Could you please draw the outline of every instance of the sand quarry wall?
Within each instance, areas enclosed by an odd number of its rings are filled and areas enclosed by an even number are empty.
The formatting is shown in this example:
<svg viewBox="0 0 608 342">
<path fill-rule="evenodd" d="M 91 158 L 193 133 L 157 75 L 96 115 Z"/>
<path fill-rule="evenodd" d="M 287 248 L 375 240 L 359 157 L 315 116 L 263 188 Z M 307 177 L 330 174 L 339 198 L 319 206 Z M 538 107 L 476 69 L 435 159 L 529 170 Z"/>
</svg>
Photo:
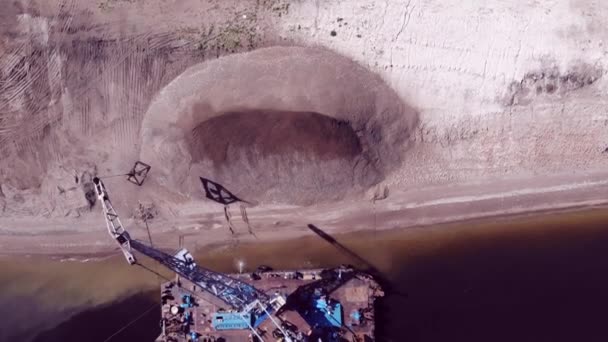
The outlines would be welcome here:
<svg viewBox="0 0 608 342">
<path fill-rule="evenodd" d="M 412 138 L 414 145 L 404 158 L 407 166 L 392 174 L 388 183 L 408 188 L 429 184 L 467 183 L 495 179 L 530 177 L 549 174 L 583 174 L 592 170 L 606 169 L 608 161 L 602 153 L 608 146 L 607 66 L 608 4 L 600 1 L 577 1 L 518 3 L 495 1 L 480 3 L 453 1 L 409 1 L 365 2 L 333 1 L 320 3 L 302 2 L 293 5 L 278 25 L 283 36 L 327 46 L 359 62 L 382 77 L 402 98 L 420 112 L 420 122 Z M 312 18 L 305 15 L 306 11 L 316 13 Z"/>
<path fill-rule="evenodd" d="M 305 204 L 340 199 L 349 194 L 360 193 L 382 181 L 386 175 L 400 166 L 403 156 L 409 145 L 409 138 L 417 124 L 417 113 L 403 102 L 399 97 L 381 78 L 343 56 L 322 48 L 274 47 L 226 57 L 192 67 L 162 90 L 151 105 L 142 124 L 141 158 L 155 165 L 156 178 L 161 184 L 189 195 L 202 194 L 198 177 L 205 176 L 221 183 L 242 198 L 251 201 L 272 201 L 294 204 Z"/>
<path fill-rule="evenodd" d="M 81 186 L 75 186 L 73 176 L 88 173 L 113 174 L 124 172 L 145 151 L 140 130 L 154 98 L 160 99 L 162 88 L 191 66 L 222 56 L 274 45 L 320 46 L 354 62 L 378 84 L 399 99 L 400 105 L 413 108 L 419 122 L 404 143 L 390 146 L 383 162 L 357 130 L 380 121 L 383 130 L 394 130 L 392 123 L 410 125 L 375 109 L 367 121 L 353 110 L 340 111 L 321 101 L 339 98 L 338 92 L 355 86 L 367 94 L 366 86 L 343 82 L 330 92 L 317 90 L 318 100 L 294 97 L 279 106 L 263 106 L 262 101 L 277 102 L 276 94 L 254 97 L 255 107 L 237 99 L 241 106 L 202 103 L 204 115 L 219 115 L 231 111 L 272 110 L 268 116 L 306 112 L 321 115 L 317 130 L 348 123 L 353 130 L 333 138 L 340 162 L 313 156 L 314 145 L 304 146 L 300 162 L 289 166 L 269 158 L 252 169 L 273 168 L 275 174 L 284 169 L 301 169 L 309 180 L 318 170 L 309 166 L 314 159 L 328 176 L 366 164 L 371 172 L 350 172 L 335 188 L 351 187 L 355 193 L 375 183 L 398 189 L 554 174 L 581 174 L 604 169 L 608 163 L 603 152 L 608 140 L 607 68 L 608 4 L 597 1 L 515 4 L 496 1 L 468 5 L 458 1 L 389 1 L 381 3 L 372 1 L 185 1 L 176 4 L 160 3 L 156 6 L 129 2 L 50 2 L 40 5 L 14 3 L 2 12 L 0 107 L 0 207 L 6 215 L 64 215 L 85 204 Z M 207 172 L 226 181 L 236 178 L 222 172 L 217 162 L 174 164 L 182 175 Z M 242 179 L 235 190 L 275 197 L 268 188 L 254 186 Z M 257 141 L 250 137 L 239 142 L 240 146 L 256 143 L 272 156 L 272 140 Z M 188 190 L 190 180 L 174 179 L 170 185 L 181 192 Z M 333 176 L 318 183 L 306 182 L 308 188 L 323 189 L 334 180 Z M 361 96 L 389 106 L 387 94 Z M 237 163 L 248 161 L 248 154 L 227 153 Z M 299 139 L 312 140 L 314 129 L 307 129 Z M 343 196 L 347 193 L 320 192 L 320 197 Z M 295 127 L 297 121 L 280 119 L 284 127 Z M 212 73 L 234 76 L 229 67 Z M 346 143 L 353 132 L 360 147 Z M 330 75 L 334 71 L 330 62 L 321 71 Z M 115 196 L 131 202 L 127 190 Z M 214 125 L 203 125 L 197 132 L 213 129 Z M 174 103 L 173 108 L 183 110 L 186 103 Z M 174 135 L 168 128 L 165 140 L 170 141 Z M 221 102 L 223 97 L 214 95 L 211 102 Z M 295 196 L 291 201 L 316 199 Z M 259 171 L 248 177 L 268 176 Z M 186 143 L 183 155 L 191 154 Z M 271 76 L 274 63 L 267 63 Z"/>
<path fill-rule="evenodd" d="M 396 150 L 402 152 L 396 165 L 388 168 L 372 181 L 360 182 L 349 176 L 336 186 L 382 184 L 401 189 L 431 185 L 476 182 L 552 174 L 582 174 L 603 169 L 608 163 L 603 152 L 608 145 L 608 106 L 606 98 L 608 49 L 602 40 L 608 32 L 605 16 L 608 12 L 608 4 L 572 2 L 554 5 L 532 4 L 513 6 L 498 2 L 482 5 L 464 5 L 460 2 L 430 2 L 418 3 L 391 1 L 385 3 L 340 1 L 316 3 L 292 1 L 273 26 L 281 40 L 298 44 L 324 46 L 351 59 L 386 82 L 386 87 L 418 115 L 419 122 L 408 135 L 407 147 L 383 146 L 379 149 L 388 155 Z M 208 165 L 195 171 L 204 172 L 231 183 L 234 178 Z M 351 166 L 336 165 L 321 167 L 311 174 L 334 174 Z M 318 108 L 332 93 L 317 93 L 319 103 Z M 280 94 L 296 107 L 297 99 L 279 90 Z M 181 77 L 204 76 L 193 68 Z M 268 63 L 263 72 L 275 73 L 273 63 Z M 327 70 L 321 72 L 332 78 L 330 62 Z M 350 97 L 353 107 L 358 106 L 354 95 Z M 246 189 L 247 185 L 237 184 L 236 190 Z M 331 181 L 315 183 L 322 188 Z M 260 103 L 269 99 L 263 97 L 252 102 Z M 265 177 L 254 172 L 252 179 Z M 278 98 L 273 90 L 268 98 Z M 391 127 L 393 120 L 388 120 L 385 127 Z M 322 77 L 311 72 L 309 78 Z M 290 75 L 289 71 L 281 70 L 282 75 Z M 309 109 L 325 114 L 321 109 Z"/>
</svg>

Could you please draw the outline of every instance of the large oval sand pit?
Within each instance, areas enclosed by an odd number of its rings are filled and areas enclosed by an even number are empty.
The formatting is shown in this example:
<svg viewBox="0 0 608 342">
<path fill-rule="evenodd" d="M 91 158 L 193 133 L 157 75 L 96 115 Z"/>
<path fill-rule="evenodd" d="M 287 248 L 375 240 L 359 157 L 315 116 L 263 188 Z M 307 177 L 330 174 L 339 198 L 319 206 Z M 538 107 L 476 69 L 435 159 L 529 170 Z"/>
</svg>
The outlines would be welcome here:
<svg viewBox="0 0 608 342">
<path fill-rule="evenodd" d="M 294 156 L 299 156 L 303 161 L 320 162 L 339 159 L 352 160 L 360 154 L 362 150 L 358 138 L 349 123 L 316 113 L 306 112 L 287 112 L 252 110 L 253 111 L 230 112 L 214 117 L 195 126 L 191 134 L 186 138 L 189 143 L 189 150 L 194 162 L 201 162 L 207 159 L 211 161 L 215 167 L 229 167 L 244 157 L 256 164 L 266 158 L 278 157 L 285 160 L 286 165 L 295 160 Z"/>
<path fill-rule="evenodd" d="M 327 50 L 296 47 L 278 47 L 258 50 L 250 53 L 232 55 L 192 67 L 167 86 L 152 103 L 143 122 L 141 159 L 149 161 L 155 169 L 154 176 L 160 184 L 188 196 L 202 196 L 198 176 L 217 181 L 241 198 L 253 202 L 269 202 L 304 204 L 337 200 L 360 193 L 383 180 L 386 175 L 400 165 L 402 156 L 408 146 L 408 138 L 417 122 L 416 113 L 409 107 L 376 75 L 350 60 Z"/>
<path fill-rule="evenodd" d="M 314 194 L 323 193 L 329 199 L 341 198 L 352 187 L 369 187 L 379 180 L 379 173 L 374 168 L 366 170 L 355 168 L 357 163 L 367 164 L 359 139 L 349 123 L 316 113 L 306 112 L 288 112 L 253 110 L 251 111 L 228 112 L 202 122 L 195 127 L 187 138 L 190 153 L 194 164 L 203 163 L 215 178 L 227 183 L 240 192 L 240 196 L 271 199 L 292 203 L 305 203 L 316 199 Z M 323 189 L 334 188 L 332 193 Z"/>
</svg>

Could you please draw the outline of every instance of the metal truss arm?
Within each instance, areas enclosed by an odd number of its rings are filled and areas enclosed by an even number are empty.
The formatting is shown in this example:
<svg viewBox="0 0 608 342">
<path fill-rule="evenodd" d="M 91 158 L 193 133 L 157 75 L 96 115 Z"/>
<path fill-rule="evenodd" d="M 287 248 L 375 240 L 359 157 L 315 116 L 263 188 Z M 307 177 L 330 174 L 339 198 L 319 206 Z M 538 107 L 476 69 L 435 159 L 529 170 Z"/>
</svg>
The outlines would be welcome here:
<svg viewBox="0 0 608 342">
<path fill-rule="evenodd" d="M 215 272 L 201 267 L 189 262 L 181 260 L 173 256 L 148 246 L 137 240 L 131 240 L 131 247 L 141 253 L 155 260 L 178 274 L 196 284 L 206 291 L 220 299 L 233 308 L 240 311 L 245 308 L 248 304 L 258 300 L 263 303 L 267 303 L 269 299 L 267 295 L 254 287 L 246 283 L 220 273 Z"/>
<path fill-rule="evenodd" d="M 130 264 L 134 264 L 136 260 L 134 256 L 131 252 L 130 237 L 128 233 L 123 227 L 118 215 L 115 211 L 111 203 L 103 182 L 96 176 L 93 181 L 98 198 L 101 203 L 108 232 L 112 238 L 116 241 L 125 257 Z"/>
</svg>

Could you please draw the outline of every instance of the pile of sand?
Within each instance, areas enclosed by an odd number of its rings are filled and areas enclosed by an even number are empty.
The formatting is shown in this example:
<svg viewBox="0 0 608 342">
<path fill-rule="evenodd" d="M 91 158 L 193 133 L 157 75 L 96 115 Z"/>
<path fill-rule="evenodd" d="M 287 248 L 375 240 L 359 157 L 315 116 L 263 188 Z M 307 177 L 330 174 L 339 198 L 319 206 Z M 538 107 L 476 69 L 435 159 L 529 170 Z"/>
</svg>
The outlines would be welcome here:
<svg viewBox="0 0 608 342">
<path fill-rule="evenodd" d="M 296 47 L 273 47 L 225 57 L 191 67 L 162 90 L 149 108 L 142 125 L 142 148 L 140 158 L 153 166 L 155 179 L 162 185 L 189 196 L 202 196 L 198 177 L 202 176 L 219 182 L 240 197 L 251 202 L 273 202 L 303 204 L 341 199 L 348 195 L 360 193 L 383 180 L 386 175 L 400 165 L 401 158 L 408 145 L 408 138 L 417 122 L 417 114 L 409 107 L 376 75 L 345 57 L 323 49 Z"/>
</svg>

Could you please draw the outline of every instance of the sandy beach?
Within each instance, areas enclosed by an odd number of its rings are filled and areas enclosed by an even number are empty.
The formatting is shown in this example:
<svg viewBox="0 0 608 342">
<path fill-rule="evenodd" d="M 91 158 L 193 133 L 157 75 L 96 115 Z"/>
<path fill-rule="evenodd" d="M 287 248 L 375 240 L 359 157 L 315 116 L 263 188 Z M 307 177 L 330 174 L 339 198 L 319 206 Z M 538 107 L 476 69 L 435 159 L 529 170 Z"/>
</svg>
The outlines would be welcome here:
<svg viewBox="0 0 608 342">
<path fill-rule="evenodd" d="M 154 211 L 149 233 L 160 247 L 175 248 L 180 235 L 191 248 L 238 240 L 262 242 L 308 235 L 306 224 L 313 223 L 333 234 L 356 231 L 403 229 L 464 220 L 605 206 L 608 158 L 602 152 L 608 139 L 606 85 L 608 45 L 604 43 L 608 5 L 571 2 L 551 6 L 539 3 L 514 6 L 498 1 L 482 6 L 464 6 L 459 2 L 363 2 L 207 1 L 189 0 L 179 4 L 157 3 L 53 1 L 28 7 L 15 3 L 2 12 L 0 65 L 0 250 L 4 254 L 97 254 L 115 250 L 106 233 L 99 206 L 87 200 L 93 176 L 104 176 L 115 207 L 134 237 L 146 241 L 149 235 L 136 212 L 142 206 Z M 205 199 L 198 179 L 203 176 L 217 181 L 248 202 L 245 217 L 237 205 L 227 209 L 236 234 L 230 234 L 223 208 Z M 137 159 L 150 163 L 153 169 L 142 188 L 114 176 L 126 173 Z"/>
<path fill-rule="evenodd" d="M 396 193 L 383 200 L 372 202 L 368 200 L 350 201 L 345 203 L 300 207 L 275 206 L 247 209 L 248 224 L 243 220 L 238 207 L 229 209 L 234 213 L 230 221 L 236 233 L 231 235 L 221 205 L 208 205 L 205 211 L 196 208 L 199 201 L 184 206 L 175 219 L 154 219 L 148 222 L 154 245 L 172 250 L 177 249 L 180 235 L 184 237 L 184 246 L 193 249 L 198 249 L 208 245 L 285 240 L 313 234 L 306 228 L 307 224 L 315 224 L 331 234 L 338 234 L 357 231 L 375 231 L 398 230 L 458 222 L 473 222 L 480 219 L 487 221 L 507 221 L 513 218 L 566 211 L 605 207 L 608 181 L 604 181 L 603 174 L 583 177 L 577 182 L 567 183 L 572 177 L 545 178 L 543 186 L 537 180 L 529 181 L 531 187 L 513 192 L 511 184 L 498 182 L 490 184 L 480 184 Z M 114 251 L 116 247 L 106 231 L 103 215 L 97 207 L 74 223 L 73 219 L 1 219 L 0 224 L 2 254 L 37 254 L 60 255 L 105 254 Z M 144 222 L 128 218 L 123 221 L 133 237 L 142 241 L 150 242 Z M 114 184 L 123 184 L 124 180 L 107 181 L 110 190 Z M 249 234 L 249 226 L 255 235 Z M 114 188 L 128 188 L 129 185 Z"/>
</svg>

